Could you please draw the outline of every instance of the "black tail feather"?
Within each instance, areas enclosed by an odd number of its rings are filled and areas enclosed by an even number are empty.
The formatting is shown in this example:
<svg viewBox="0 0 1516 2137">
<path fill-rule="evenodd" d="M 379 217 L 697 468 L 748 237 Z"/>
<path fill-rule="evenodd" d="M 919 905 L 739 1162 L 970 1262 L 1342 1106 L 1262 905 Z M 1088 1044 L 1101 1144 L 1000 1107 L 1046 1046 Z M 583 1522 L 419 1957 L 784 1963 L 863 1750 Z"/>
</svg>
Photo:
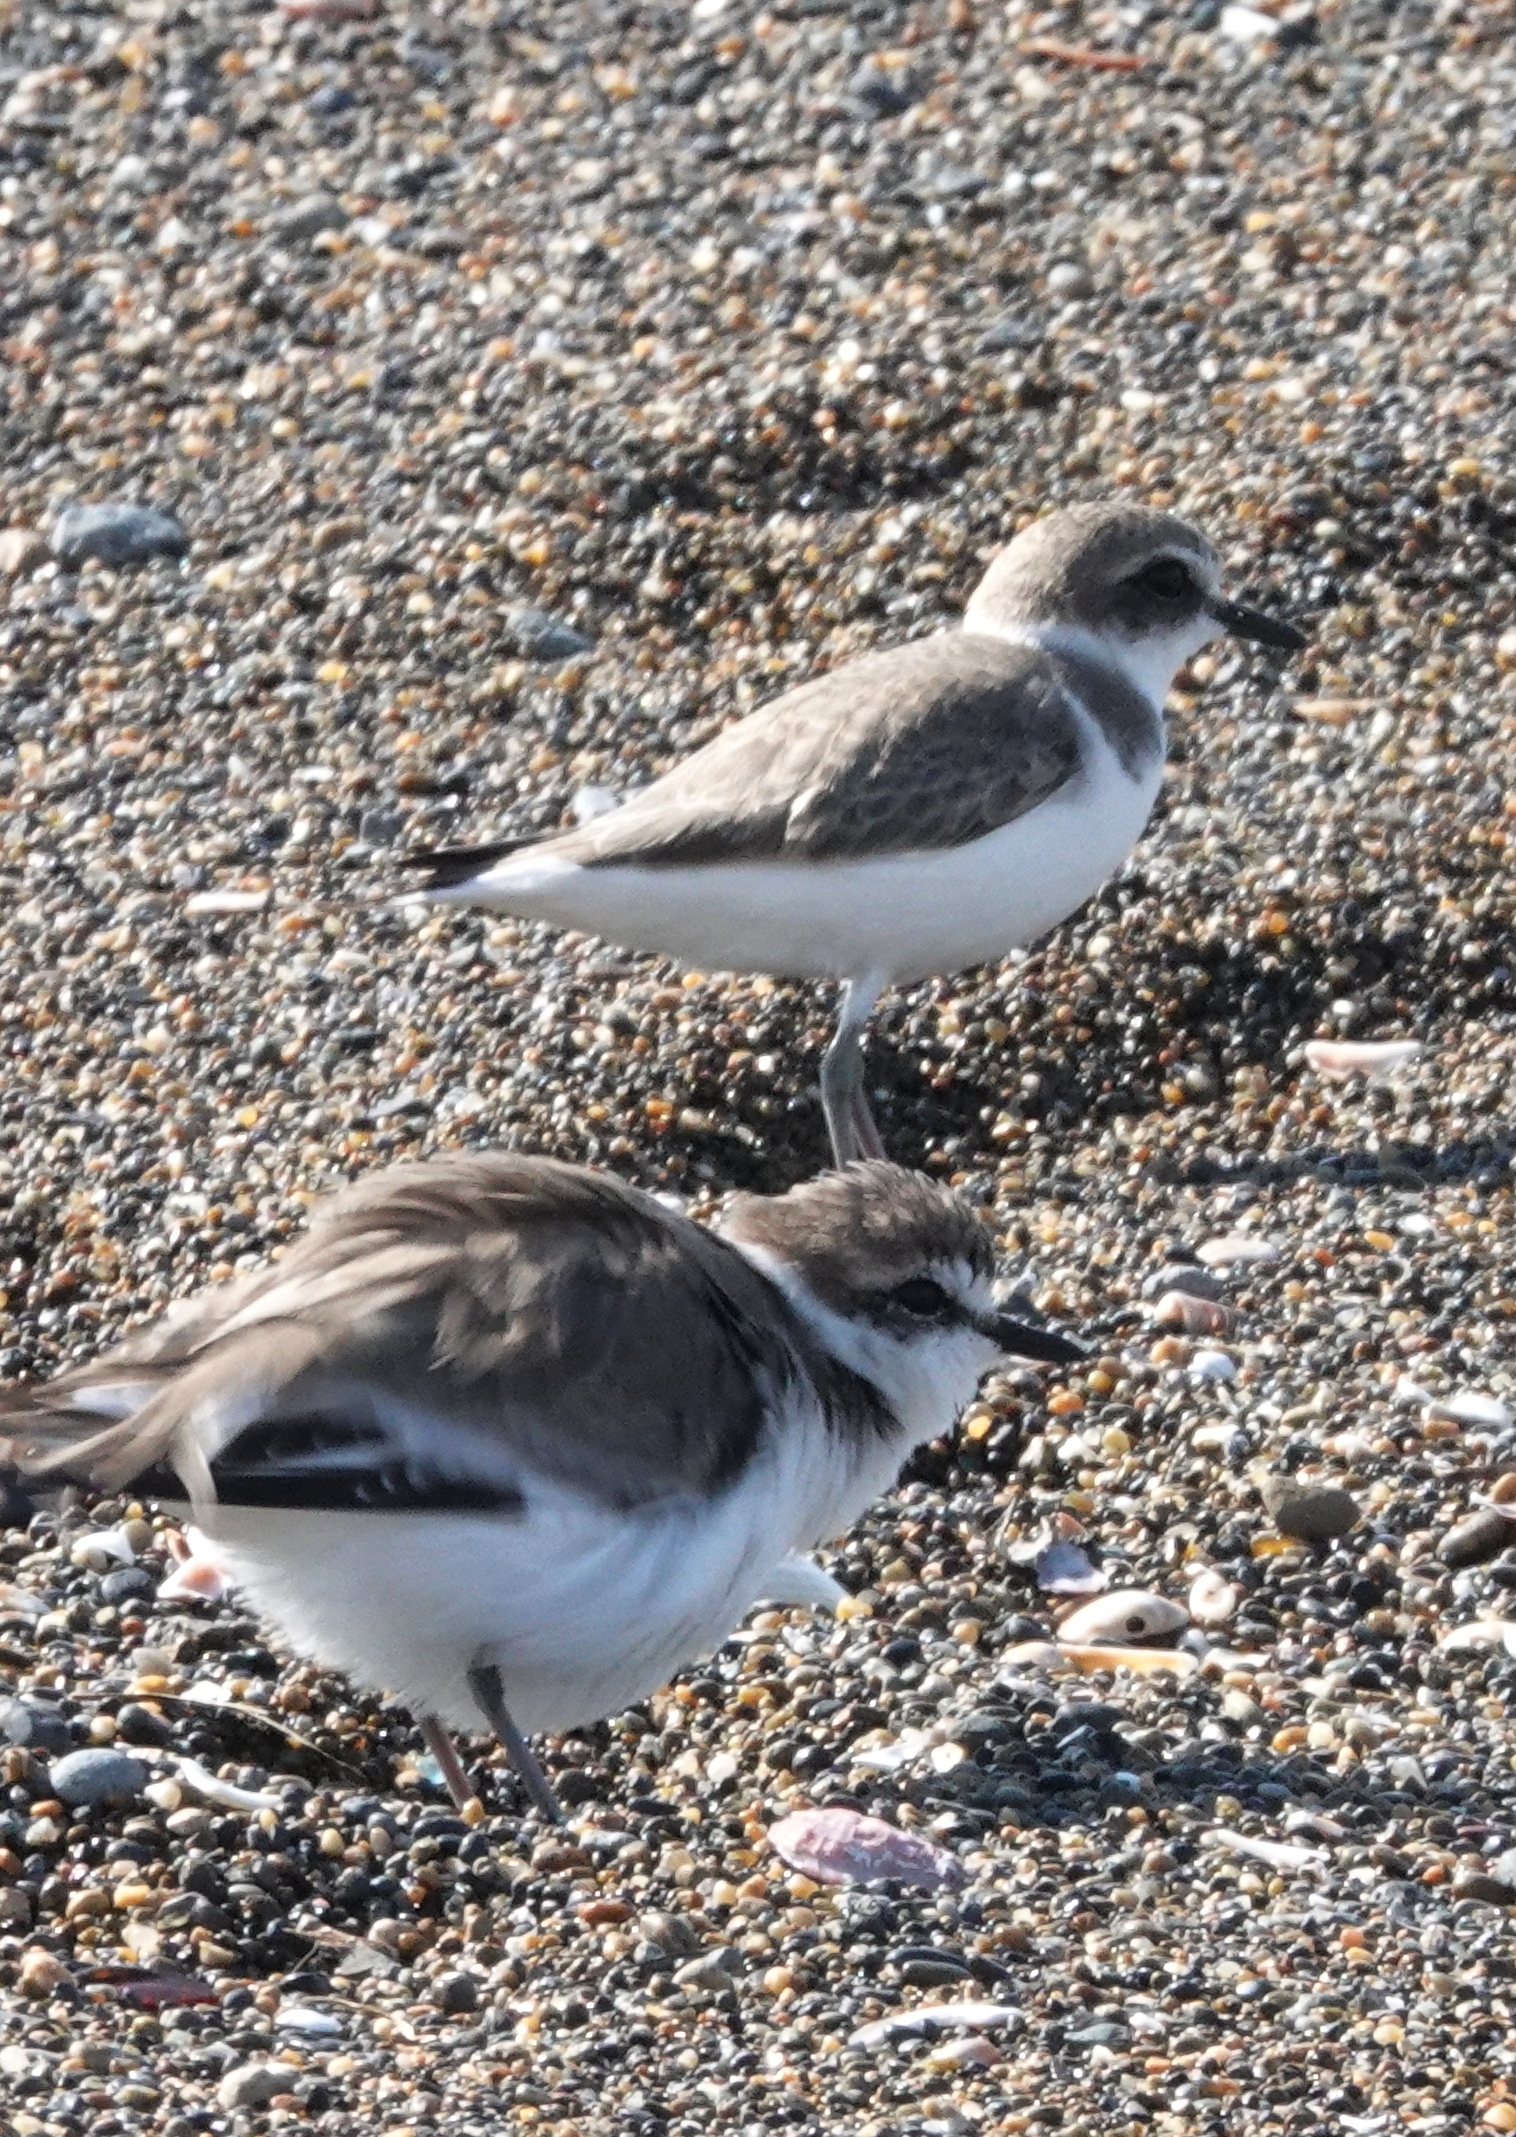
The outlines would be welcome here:
<svg viewBox="0 0 1516 2137">
<path fill-rule="evenodd" d="M 514 839 L 483 846 L 436 849 L 405 853 L 396 857 L 401 867 L 408 869 L 428 869 L 431 873 L 422 888 L 430 890 L 455 887 L 468 882 L 501 860 L 533 843 L 532 839 Z"/>
</svg>

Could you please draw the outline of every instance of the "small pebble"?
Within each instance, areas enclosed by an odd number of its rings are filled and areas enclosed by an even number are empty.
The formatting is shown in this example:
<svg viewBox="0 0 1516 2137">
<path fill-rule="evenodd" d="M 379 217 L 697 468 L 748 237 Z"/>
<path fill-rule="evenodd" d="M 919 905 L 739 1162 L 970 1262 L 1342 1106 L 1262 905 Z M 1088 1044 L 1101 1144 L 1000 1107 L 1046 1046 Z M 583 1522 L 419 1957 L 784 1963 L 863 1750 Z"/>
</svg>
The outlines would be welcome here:
<svg viewBox="0 0 1516 2137">
<path fill-rule="evenodd" d="M 36 1999 L 46 1999 L 73 1985 L 73 1977 L 69 1969 L 50 1952 L 34 1948 L 23 1952 L 18 1966 L 17 1983 L 23 1995 Z"/>
<path fill-rule="evenodd" d="M 542 610 L 525 608 L 511 611 L 507 619 L 507 627 L 520 652 L 530 660 L 551 664 L 566 661 L 591 651 L 591 641 L 566 623 Z"/>
<path fill-rule="evenodd" d="M 1326 1541 L 1349 1532 L 1362 1517 L 1357 1503 L 1350 1494 L 1338 1487 L 1299 1481 L 1291 1476 L 1267 1476 L 1259 1486 L 1264 1506 L 1283 1535 L 1309 1541 Z"/>
<path fill-rule="evenodd" d="M 1049 266 L 1046 276 L 1046 286 L 1050 295 L 1065 301 L 1076 301 L 1090 297 L 1094 290 L 1094 284 L 1087 270 L 1076 262 L 1058 261 Z"/>
<path fill-rule="evenodd" d="M 1507 1510 L 1483 1506 L 1445 1532 L 1437 1547 L 1438 1555 L 1447 1566 L 1461 1569 L 1486 1563 L 1495 1558 L 1516 1542 L 1516 1507 Z"/>
<path fill-rule="evenodd" d="M 233 2113 L 262 2107 L 277 2096 L 292 2089 L 296 2075 L 289 2065 L 250 2060 L 223 2074 L 216 2088 L 216 2099 L 224 2112 Z"/>
</svg>

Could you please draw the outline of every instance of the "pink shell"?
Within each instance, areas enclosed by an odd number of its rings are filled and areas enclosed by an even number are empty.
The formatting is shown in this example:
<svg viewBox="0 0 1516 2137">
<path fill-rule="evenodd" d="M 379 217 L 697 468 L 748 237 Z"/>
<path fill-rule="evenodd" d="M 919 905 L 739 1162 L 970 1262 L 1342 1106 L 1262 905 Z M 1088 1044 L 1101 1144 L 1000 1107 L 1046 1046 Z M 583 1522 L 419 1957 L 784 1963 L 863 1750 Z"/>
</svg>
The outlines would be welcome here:
<svg viewBox="0 0 1516 2137">
<path fill-rule="evenodd" d="M 962 1887 L 968 1876 L 958 1857 L 921 1837 L 852 1810 L 837 1808 L 805 1811 L 786 1816 L 769 1829 L 768 1840 L 786 1864 L 821 1882 L 833 1884 L 895 1881 L 927 1889 Z"/>
<path fill-rule="evenodd" d="M 1163 1294 L 1152 1307 L 1155 1325 L 1179 1328 L 1190 1334 L 1204 1333 L 1215 1334 L 1225 1333 L 1236 1325 L 1238 1318 L 1236 1311 L 1219 1302 L 1205 1299 L 1175 1290 Z"/>
<path fill-rule="evenodd" d="M 1316 1041 L 1308 1042 L 1304 1049 L 1305 1061 L 1317 1073 L 1330 1078 L 1339 1078 L 1357 1074 L 1369 1076 L 1382 1075 L 1409 1062 L 1422 1051 L 1418 1041 L 1354 1042 Z"/>
</svg>

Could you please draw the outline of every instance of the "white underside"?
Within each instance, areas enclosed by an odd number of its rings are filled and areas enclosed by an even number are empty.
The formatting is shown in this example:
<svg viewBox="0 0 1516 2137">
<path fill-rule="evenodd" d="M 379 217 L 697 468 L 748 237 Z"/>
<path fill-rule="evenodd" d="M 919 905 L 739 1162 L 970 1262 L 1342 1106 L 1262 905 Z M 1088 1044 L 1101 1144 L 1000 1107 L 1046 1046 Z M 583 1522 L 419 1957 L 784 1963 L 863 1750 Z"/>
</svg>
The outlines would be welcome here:
<svg viewBox="0 0 1516 2137">
<path fill-rule="evenodd" d="M 482 906 L 602 937 L 627 948 L 655 951 L 700 969 L 753 971 L 811 978 L 879 973 L 903 984 L 991 960 L 1037 939 L 1084 902 L 1126 858 L 1146 823 L 1162 777 L 1160 757 L 1131 779 L 1096 723 L 1081 716 L 1086 730 L 1087 768 L 1081 777 L 1025 815 L 962 847 L 858 861 L 583 867 L 529 849 L 463 885 L 426 894 L 435 902 Z"/>
<path fill-rule="evenodd" d="M 907 1451 L 904 1440 L 870 1445 L 866 1458 L 820 1424 L 813 1411 L 790 1422 L 737 1484 L 715 1500 L 693 1498 L 617 1513 L 560 1485 L 522 1476 L 528 1508 L 522 1516 L 265 1510 L 212 1505 L 194 1511 L 227 1578 L 296 1650 L 460 1728 L 480 1730 L 483 1721 L 467 1686 L 467 1671 L 479 1661 L 499 1666 L 508 1707 L 526 1733 L 561 1730 L 615 1713 L 659 1688 L 681 1667 L 712 1652 L 758 1600 L 834 1601 L 839 1591 L 826 1575 L 790 1555 L 840 1534 L 892 1479 Z"/>
</svg>

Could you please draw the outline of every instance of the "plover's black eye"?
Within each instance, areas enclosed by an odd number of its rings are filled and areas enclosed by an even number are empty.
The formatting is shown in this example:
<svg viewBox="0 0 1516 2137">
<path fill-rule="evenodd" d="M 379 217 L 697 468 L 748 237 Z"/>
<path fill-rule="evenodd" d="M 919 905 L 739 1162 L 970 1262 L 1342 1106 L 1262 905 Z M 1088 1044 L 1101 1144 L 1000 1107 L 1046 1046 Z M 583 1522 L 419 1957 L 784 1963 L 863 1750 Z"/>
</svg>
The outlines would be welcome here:
<svg viewBox="0 0 1516 2137">
<path fill-rule="evenodd" d="M 1195 583 L 1190 573 L 1182 563 L 1173 558 L 1160 558 L 1153 561 L 1135 576 L 1134 583 L 1144 591 L 1166 601 L 1182 601 L 1195 592 Z"/>
<path fill-rule="evenodd" d="M 897 1287 L 891 1295 L 892 1301 L 909 1313 L 920 1318 L 940 1318 L 953 1312 L 956 1304 L 943 1286 L 931 1278 L 919 1277 L 908 1280 Z"/>
</svg>

